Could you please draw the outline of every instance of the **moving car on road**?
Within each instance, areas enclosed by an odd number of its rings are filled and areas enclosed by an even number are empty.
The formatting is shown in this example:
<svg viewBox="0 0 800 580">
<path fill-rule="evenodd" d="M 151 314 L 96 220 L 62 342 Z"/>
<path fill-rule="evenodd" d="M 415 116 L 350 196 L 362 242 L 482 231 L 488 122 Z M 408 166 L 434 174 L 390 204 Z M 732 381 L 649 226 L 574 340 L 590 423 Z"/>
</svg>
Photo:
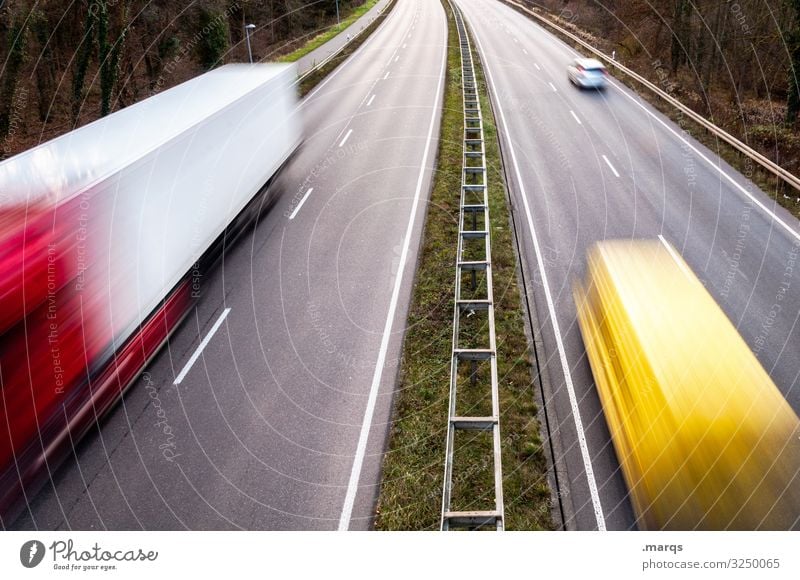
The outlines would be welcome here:
<svg viewBox="0 0 800 580">
<path fill-rule="evenodd" d="M 571 82 L 580 88 L 589 88 L 602 89 L 606 86 L 608 72 L 604 65 L 598 60 L 589 58 L 577 58 L 567 66 L 567 71 L 568 77 Z"/>
<path fill-rule="evenodd" d="M 640 526 L 647 529 L 795 529 L 800 523 L 800 421 L 725 314 L 672 246 L 663 241 L 607 241 L 596 244 L 589 252 L 586 284 L 574 287 L 578 318 L 586 349 L 614 445 Z"/>
</svg>

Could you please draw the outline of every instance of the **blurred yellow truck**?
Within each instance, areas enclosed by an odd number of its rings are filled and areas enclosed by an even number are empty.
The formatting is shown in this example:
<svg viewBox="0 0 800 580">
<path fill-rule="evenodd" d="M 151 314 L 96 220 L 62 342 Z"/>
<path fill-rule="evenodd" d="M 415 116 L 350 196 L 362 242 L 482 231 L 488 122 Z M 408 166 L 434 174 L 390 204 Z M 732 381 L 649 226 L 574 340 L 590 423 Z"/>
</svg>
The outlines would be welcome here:
<svg viewBox="0 0 800 580">
<path fill-rule="evenodd" d="M 800 516 L 800 421 L 722 310 L 673 247 L 662 239 L 647 241 L 603 241 L 589 249 L 586 285 L 576 284 L 574 290 L 579 324 L 612 439 L 631 497 L 639 526 L 644 529 L 713 530 L 797 529 Z"/>
</svg>

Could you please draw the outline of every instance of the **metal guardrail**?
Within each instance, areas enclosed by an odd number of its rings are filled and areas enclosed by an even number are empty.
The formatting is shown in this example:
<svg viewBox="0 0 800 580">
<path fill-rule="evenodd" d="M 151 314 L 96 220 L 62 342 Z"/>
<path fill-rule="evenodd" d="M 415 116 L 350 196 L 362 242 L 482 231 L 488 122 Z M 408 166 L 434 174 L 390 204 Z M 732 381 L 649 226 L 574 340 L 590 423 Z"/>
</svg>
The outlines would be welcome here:
<svg viewBox="0 0 800 580">
<path fill-rule="evenodd" d="M 600 51 L 579 37 L 525 6 L 513 0 L 502 0 L 505 2 L 522 10 L 546 25 L 574 41 L 613 67 L 621 71 L 644 86 L 689 117 L 714 135 L 718 137 L 796 189 L 800 191 L 800 178 L 789 172 L 725 131 L 715 125 L 637 73 L 619 63 L 608 55 Z"/>
<path fill-rule="evenodd" d="M 461 60 L 464 122 L 463 156 L 456 272 L 447 438 L 441 521 L 441 529 L 493 527 L 497 530 L 504 530 L 504 513 L 499 416 L 499 400 L 492 277 L 487 176 L 482 116 L 469 39 L 460 10 L 451 3 L 459 36 Z M 489 431 L 492 436 L 491 460 L 493 465 L 494 487 L 494 507 L 483 511 L 451 511 L 453 482 L 455 439 L 458 431 Z M 479 387 L 478 365 L 487 365 L 491 402 L 491 416 L 460 416 L 456 413 L 460 382 L 468 384 L 461 386 L 473 390 L 473 395 Z M 462 318 L 474 316 L 478 311 L 485 312 L 488 329 L 488 345 L 484 344 L 484 348 L 468 348 L 462 343 L 467 337 L 461 336 Z M 462 284 L 465 275 L 469 278 L 470 296 L 464 296 Z M 464 364 L 468 364 L 468 374 L 459 373 Z M 477 272 L 484 272 L 484 278 L 478 283 Z M 485 370 L 481 375 L 485 380 Z"/>
</svg>

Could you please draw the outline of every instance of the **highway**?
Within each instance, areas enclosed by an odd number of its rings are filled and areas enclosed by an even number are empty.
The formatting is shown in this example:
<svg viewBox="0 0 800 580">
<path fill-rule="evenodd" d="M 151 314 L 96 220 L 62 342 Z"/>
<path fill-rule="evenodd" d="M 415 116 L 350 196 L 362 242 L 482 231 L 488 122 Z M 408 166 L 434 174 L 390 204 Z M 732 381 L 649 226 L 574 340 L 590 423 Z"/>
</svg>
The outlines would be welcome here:
<svg viewBox="0 0 800 580">
<path fill-rule="evenodd" d="M 773 202 L 750 181 L 615 80 L 604 92 L 580 91 L 568 83 L 566 67 L 576 52 L 511 7 L 494 0 L 456 0 L 474 34 L 484 65 L 501 136 L 504 162 L 521 247 L 521 261 L 536 320 L 534 332 L 543 342 L 544 397 L 552 431 L 567 529 L 632 529 L 637 526 L 604 420 L 576 320 L 571 284 L 584 276 L 586 251 L 597 239 L 665 237 L 680 252 L 735 325 L 796 412 L 800 411 L 800 320 L 800 270 L 797 266 L 800 236 L 797 220 Z"/>
<path fill-rule="evenodd" d="M 52 475 L 52 484 L 29 501 L 30 508 L 12 527 L 16 529 L 80 530 L 233 529 L 366 529 L 371 526 L 404 327 L 436 153 L 446 57 L 446 19 L 439 0 L 406 0 L 399 2 L 371 37 L 300 103 L 307 140 L 271 186 L 279 196 L 274 206 L 237 244 L 227 250 L 219 267 L 193 276 L 203 292 L 195 308 L 109 416 L 75 448 L 74 456 Z"/>
</svg>

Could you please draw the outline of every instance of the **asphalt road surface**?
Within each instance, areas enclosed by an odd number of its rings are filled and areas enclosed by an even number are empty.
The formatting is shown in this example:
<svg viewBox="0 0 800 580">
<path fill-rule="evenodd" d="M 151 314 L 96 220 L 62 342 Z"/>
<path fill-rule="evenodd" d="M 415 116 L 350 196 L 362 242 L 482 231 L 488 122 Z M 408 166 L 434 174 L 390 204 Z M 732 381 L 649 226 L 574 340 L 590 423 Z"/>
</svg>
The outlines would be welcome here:
<svg viewBox="0 0 800 580">
<path fill-rule="evenodd" d="M 301 103 L 307 141 L 274 183 L 282 195 L 255 230 L 226 252 L 222 266 L 203 275 L 203 297 L 170 341 L 101 426 L 87 436 L 13 527 L 23 529 L 365 529 L 371 525 L 405 320 L 437 146 L 446 50 L 446 19 L 439 0 L 405 0 L 398 3 L 373 36 Z"/>
<path fill-rule="evenodd" d="M 545 397 L 554 437 L 568 529 L 634 529 L 635 519 L 606 426 L 579 331 L 572 295 L 573 281 L 584 277 L 586 251 L 597 239 L 663 237 L 675 246 L 731 319 L 796 412 L 800 410 L 800 270 L 797 266 L 800 238 L 798 222 L 746 178 L 616 81 L 603 92 L 577 90 L 567 79 L 566 66 L 577 53 L 515 10 L 495 0 L 457 0 L 476 38 L 488 76 L 522 248 L 522 263 L 534 301 L 539 328 L 534 329 L 544 346 Z"/>
</svg>

